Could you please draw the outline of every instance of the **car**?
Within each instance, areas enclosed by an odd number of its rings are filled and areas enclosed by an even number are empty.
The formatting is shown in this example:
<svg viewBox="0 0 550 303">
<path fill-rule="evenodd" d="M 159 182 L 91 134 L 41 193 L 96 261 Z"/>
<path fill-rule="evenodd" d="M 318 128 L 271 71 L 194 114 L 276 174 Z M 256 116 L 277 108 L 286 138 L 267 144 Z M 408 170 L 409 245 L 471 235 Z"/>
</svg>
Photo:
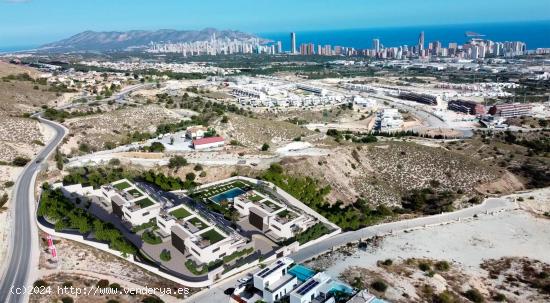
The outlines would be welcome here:
<svg viewBox="0 0 550 303">
<path fill-rule="evenodd" d="M 36 159 L 35 163 L 39 164 L 40 163 L 45 159 L 41 157 L 40 157 Z"/>
</svg>

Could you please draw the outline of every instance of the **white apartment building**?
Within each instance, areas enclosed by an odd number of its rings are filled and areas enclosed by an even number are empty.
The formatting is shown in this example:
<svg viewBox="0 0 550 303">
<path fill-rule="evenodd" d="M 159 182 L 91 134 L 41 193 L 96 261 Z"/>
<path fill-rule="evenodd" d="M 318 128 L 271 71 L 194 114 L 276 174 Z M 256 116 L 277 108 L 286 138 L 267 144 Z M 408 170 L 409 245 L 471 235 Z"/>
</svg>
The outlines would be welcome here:
<svg viewBox="0 0 550 303">
<path fill-rule="evenodd" d="M 262 292 L 263 301 L 270 303 L 277 301 L 287 295 L 299 284 L 298 280 L 295 276 L 288 273 L 289 267 L 294 263 L 292 259 L 284 257 L 278 260 L 269 266 L 266 267 L 253 275 L 253 283 L 254 287 Z"/>
<path fill-rule="evenodd" d="M 162 231 L 166 234 L 170 234 L 172 243 L 174 247 L 184 254 L 190 253 L 199 263 L 204 264 L 221 259 L 245 247 L 246 241 L 245 239 L 235 234 L 229 235 L 216 227 L 191 209 L 183 205 L 179 205 L 160 214 L 157 218 L 157 224 Z"/>
<path fill-rule="evenodd" d="M 284 205 L 274 201 L 266 196 L 255 191 L 250 191 L 234 198 L 234 206 L 242 216 L 248 216 L 250 225 L 251 224 L 269 236 L 276 239 L 287 239 L 292 237 L 297 233 L 307 228 L 314 221 L 301 214 L 300 214 Z"/>
<path fill-rule="evenodd" d="M 331 289 L 332 278 L 323 272 L 318 273 L 310 279 L 306 281 L 292 292 L 290 294 L 290 303 L 301 303 L 322 302 L 328 302 L 323 299 L 327 298 Z M 336 302 L 334 301 L 328 301 L 331 302 Z"/>
<path fill-rule="evenodd" d="M 132 183 L 124 178 L 101 188 L 109 195 L 113 212 L 115 214 L 131 224 L 133 226 L 138 226 L 142 224 L 147 223 L 152 219 L 159 215 L 161 207 L 160 203 L 155 200 Z"/>
<path fill-rule="evenodd" d="M 377 114 L 376 123 L 375 125 L 377 130 L 384 132 L 387 131 L 394 131 L 399 130 L 402 126 L 404 122 L 401 115 L 397 109 L 393 108 L 385 108 Z"/>
<path fill-rule="evenodd" d="M 125 178 L 107 185 L 102 186 L 98 189 L 95 189 L 91 186 L 84 187 L 80 184 L 64 186 L 60 183 L 54 185 L 54 188 L 59 187 L 65 196 L 76 202 L 79 199 L 88 199 L 99 204 L 104 208 L 113 213 L 122 219 L 128 222 L 133 226 L 137 226 L 148 222 L 159 214 L 161 208 L 160 204 L 130 181 Z"/>
</svg>

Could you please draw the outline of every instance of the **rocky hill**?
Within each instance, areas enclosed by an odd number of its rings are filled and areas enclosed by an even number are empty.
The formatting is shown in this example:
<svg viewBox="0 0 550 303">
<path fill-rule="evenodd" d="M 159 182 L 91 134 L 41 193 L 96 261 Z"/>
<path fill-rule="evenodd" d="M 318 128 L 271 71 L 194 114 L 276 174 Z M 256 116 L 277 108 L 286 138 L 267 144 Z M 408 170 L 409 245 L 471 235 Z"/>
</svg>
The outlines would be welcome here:
<svg viewBox="0 0 550 303">
<path fill-rule="evenodd" d="M 218 39 L 227 39 L 246 40 L 253 39 L 258 37 L 254 35 L 238 31 L 228 30 L 219 30 L 211 28 L 206 28 L 198 31 L 188 30 L 174 30 L 166 29 L 154 31 L 139 30 L 125 31 L 124 32 L 118 31 L 103 32 L 87 31 L 80 33 L 68 38 L 42 46 L 40 50 L 59 51 L 94 51 L 121 50 L 146 47 L 150 42 L 190 42 L 210 40 L 214 36 Z M 261 37 L 259 41 L 264 41 Z"/>
</svg>

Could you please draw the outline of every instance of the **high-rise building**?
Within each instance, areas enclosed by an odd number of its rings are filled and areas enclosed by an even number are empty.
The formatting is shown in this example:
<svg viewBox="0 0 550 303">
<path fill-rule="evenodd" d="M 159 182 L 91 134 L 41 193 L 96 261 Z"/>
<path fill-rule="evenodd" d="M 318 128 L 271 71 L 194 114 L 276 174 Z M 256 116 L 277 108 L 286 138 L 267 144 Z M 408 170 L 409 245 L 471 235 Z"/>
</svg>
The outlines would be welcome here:
<svg viewBox="0 0 550 303">
<path fill-rule="evenodd" d="M 423 51 L 424 50 L 425 40 L 425 33 L 422 31 L 419 36 L 418 47 L 419 47 L 419 51 Z"/>
<path fill-rule="evenodd" d="M 374 50 L 378 53 L 380 50 L 380 40 L 378 39 L 373 39 L 372 43 L 373 47 Z"/>
<path fill-rule="evenodd" d="M 292 54 L 296 54 L 297 52 L 296 37 L 296 33 L 294 32 L 292 32 L 290 36 L 291 42 L 291 52 Z"/>
<path fill-rule="evenodd" d="M 282 49 L 282 43 L 283 42 L 279 41 L 277 43 L 277 53 L 281 53 L 283 52 Z"/>
</svg>

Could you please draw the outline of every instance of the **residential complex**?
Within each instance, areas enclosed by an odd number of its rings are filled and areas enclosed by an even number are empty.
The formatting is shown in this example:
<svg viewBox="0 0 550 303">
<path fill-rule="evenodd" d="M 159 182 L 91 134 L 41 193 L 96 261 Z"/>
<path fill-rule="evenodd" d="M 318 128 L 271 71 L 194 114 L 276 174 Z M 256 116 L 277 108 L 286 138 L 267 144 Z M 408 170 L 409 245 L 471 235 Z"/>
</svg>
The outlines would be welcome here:
<svg viewBox="0 0 550 303">
<path fill-rule="evenodd" d="M 395 131 L 400 130 L 404 122 L 401 114 L 400 114 L 398 109 L 394 108 L 385 108 L 380 111 L 377 115 L 375 123 L 375 129 L 381 132 L 391 132 Z"/>
<path fill-rule="evenodd" d="M 448 102 L 448 109 L 459 112 L 471 115 L 484 115 L 486 111 L 485 112 L 485 107 L 481 104 L 473 101 L 465 100 L 453 100 Z"/>
<path fill-rule="evenodd" d="M 126 229 L 125 233 L 135 233 L 155 239 L 155 242 L 133 243 L 152 259 L 159 257 L 151 254 L 155 245 L 162 245 L 168 249 L 173 248 L 182 258 L 181 263 L 195 276 L 208 273 L 194 269 L 232 261 L 236 258 L 251 256 L 257 259 L 260 255 L 272 256 L 276 251 L 280 254 L 289 253 L 284 246 L 285 241 L 294 239 L 298 235 L 319 222 L 310 210 L 306 211 L 272 195 L 268 191 L 246 179 L 236 177 L 224 181 L 198 187 L 190 196 L 181 193 L 185 198 L 176 203 L 163 199 L 159 202 L 144 190 L 143 184 L 135 183 L 125 179 L 110 183 L 95 189 L 91 186 L 54 184 L 54 188 L 58 188 L 76 204 L 80 205 L 92 213 Z M 230 207 L 232 204 L 238 215 L 232 223 L 219 217 L 220 213 L 214 213 L 209 206 L 215 209 Z M 266 237 L 257 244 L 251 236 L 259 233 Z M 182 271 L 181 265 L 178 271 Z"/>
<path fill-rule="evenodd" d="M 511 117 L 527 116 L 530 115 L 532 108 L 532 104 L 511 103 L 513 104 L 501 104 L 493 106 L 489 110 L 489 114 L 495 116 L 508 118 Z"/>
</svg>

